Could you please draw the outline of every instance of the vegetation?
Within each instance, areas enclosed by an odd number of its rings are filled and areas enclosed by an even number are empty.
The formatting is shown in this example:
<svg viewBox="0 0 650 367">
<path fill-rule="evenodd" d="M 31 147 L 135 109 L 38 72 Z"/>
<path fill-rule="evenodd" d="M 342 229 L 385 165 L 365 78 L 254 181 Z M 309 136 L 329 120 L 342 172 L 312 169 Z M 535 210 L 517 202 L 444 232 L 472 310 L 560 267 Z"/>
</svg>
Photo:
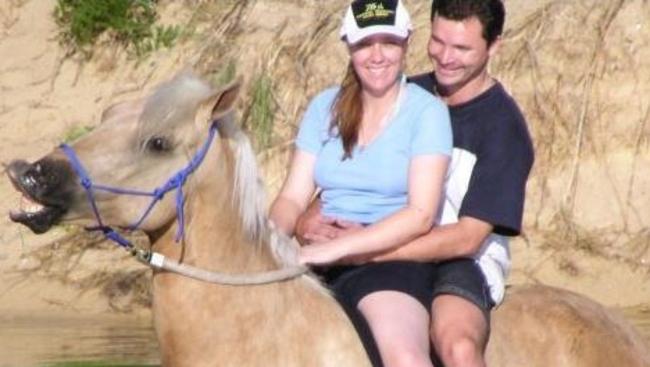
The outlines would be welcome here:
<svg viewBox="0 0 650 367">
<path fill-rule="evenodd" d="M 86 134 L 92 130 L 92 128 L 87 126 L 80 126 L 76 125 L 69 128 L 65 131 L 63 138 L 63 142 L 66 143 L 70 143 L 76 140 L 82 136 Z"/>
<path fill-rule="evenodd" d="M 154 367 L 154 365 L 133 364 L 123 363 L 101 362 L 91 361 L 93 362 L 87 361 L 80 361 L 76 362 L 63 362 L 45 366 L 48 367 Z"/>
<path fill-rule="evenodd" d="M 224 85 L 231 82 L 235 79 L 236 75 L 236 66 L 234 60 L 230 60 L 225 67 L 220 69 L 218 72 L 213 75 L 211 79 L 214 83 L 214 85 Z"/>
<path fill-rule="evenodd" d="M 245 121 L 245 127 L 252 132 L 258 149 L 265 149 L 271 147 L 274 124 L 274 102 L 272 92 L 272 81 L 267 75 L 260 75 L 253 81 L 251 91 L 252 97 Z"/>
<path fill-rule="evenodd" d="M 130 52 L 139 57 L 145 56 L 152 51 L 165 47 L 170 49 L 180 34 L 180 28 L 176 26 L 160 26 L 155 24 L 157 19 L 156 0 L 57 0 L 57 5 L 54 12 L 55 19 L 61 30 L 59 35 L 61 44 L 68 49 L 68 54 L 80 53 L 88 59 L 92 54 L 92 46 L 96 43 L 100 36 L 104 35 L 110 40 L 122 45 Z"/>
</svg>

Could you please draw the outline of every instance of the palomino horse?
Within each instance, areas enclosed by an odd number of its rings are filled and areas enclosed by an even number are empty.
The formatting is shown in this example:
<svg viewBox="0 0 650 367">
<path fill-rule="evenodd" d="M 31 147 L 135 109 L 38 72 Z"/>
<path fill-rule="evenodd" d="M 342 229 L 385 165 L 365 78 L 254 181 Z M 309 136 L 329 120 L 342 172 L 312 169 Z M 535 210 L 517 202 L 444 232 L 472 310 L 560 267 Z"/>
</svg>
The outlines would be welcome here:
<svg viewBox="0 0 650 367">
<path fill-rule="evenodd" d="M 22 210 L 10 213 L 12 220 L 23 223 L 36 232 L 45 232 L 56 222 L 65 222 L 96 226 L 124 246 L 131 247 L 106 225 L 140 229 L 148 234 L 155 255 L 136 251 L 147 263 L 153 263 L 154 320 L 164 366 L 363 366 L 369 364 L 361 343 L 341 308 L 316 279 L 299 271 L 279 276 L 273 270 L 296 268 L 296 250 L 290 241 L 274 235 L 266 220 L 264 199 L 251 147 L 246 137 L 232 119 L 232 109 L 240 88 L 237 83 L 216 90 L 189 73 L 183 73 L 159 88 L 148 99 L 115 105 L 103 113 L 101 126 L 70 147 L 64 146 L 32 164 L 21 161 L 12 161 L 7 170 L 10 179 L 26 199 Z M 547 287 L 538 286 L 512 290 L 506 302 L 494 313 L 491 339 L 487 352 L 489 365 L 504 367 L 539 366 L 650 366 L 646 345 L 629 326 L 592 301 L 571 293 Z M 235 277 L 237 281 L 255 283 L 258 275 L 267 275 L 268 284 L 239 286 L 212 283 L 175 273 L 187 269 L 208 274 L 194 277 L 203 279 L 218 272 Z M 166 260 L 179 266 L 173 271 L 159 269 Z"/>
</svg>

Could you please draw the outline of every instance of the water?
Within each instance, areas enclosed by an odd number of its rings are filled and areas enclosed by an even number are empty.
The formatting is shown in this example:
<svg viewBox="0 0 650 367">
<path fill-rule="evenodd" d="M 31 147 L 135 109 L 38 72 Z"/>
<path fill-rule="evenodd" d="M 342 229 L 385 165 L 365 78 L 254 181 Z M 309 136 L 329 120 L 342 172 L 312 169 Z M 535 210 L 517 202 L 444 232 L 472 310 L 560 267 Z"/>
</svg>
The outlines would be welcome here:
<svg viewBox="0 0 650 367">
<path fill-rule="evenodd" d="M 0 315 L 0 367 L 22 367 L 39 366 L 66 361 L 99 361 L 148 365 L 158 364 L 158 348 L 150 318 L 122 317 L 59 316 L 43 315 L 15 316 L 10 317 Z"/>
<path fill-rule="evenodd" d="M 625 308 L 621 310 L 623 315 L 627 320 L 631 321 L 636 328 L 645 339 L 648 345 L 650 346 L 650 305 L 644 305 L 635 307 Z"/>
</svg>

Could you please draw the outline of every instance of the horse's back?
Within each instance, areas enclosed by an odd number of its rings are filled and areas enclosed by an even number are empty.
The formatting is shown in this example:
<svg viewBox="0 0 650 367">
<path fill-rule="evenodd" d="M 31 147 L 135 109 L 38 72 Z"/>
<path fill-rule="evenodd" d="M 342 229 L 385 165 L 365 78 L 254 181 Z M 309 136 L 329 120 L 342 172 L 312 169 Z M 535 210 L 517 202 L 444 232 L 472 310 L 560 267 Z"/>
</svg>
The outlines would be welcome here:
<svg viewBox="0 0 650 367">
<path fill-rule="evenodd" d="M 491 337 L 487 353 L 488 365 L 504 367 L 515 366 L 596 367 L 604 366 L 650 367 L 650 354 L 647 344 L 639 334 L 620 316 L 589 299 L 572 292 L 551 287 L 538 285 L 516 287 L 509 292 L 506 301 L 493 313 Z"/>
</svg>

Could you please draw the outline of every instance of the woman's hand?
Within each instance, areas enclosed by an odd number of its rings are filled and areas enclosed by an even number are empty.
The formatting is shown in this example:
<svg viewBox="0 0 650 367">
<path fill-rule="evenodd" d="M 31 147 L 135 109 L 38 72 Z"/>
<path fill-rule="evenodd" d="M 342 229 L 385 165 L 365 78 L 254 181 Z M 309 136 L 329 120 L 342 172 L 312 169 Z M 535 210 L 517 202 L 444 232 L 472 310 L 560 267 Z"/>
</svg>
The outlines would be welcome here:
<svg viewBox="0 0 650 367">
<path fill-rule="evenodd" d="M 314 243 L 303 246 L 299 249 L 299 261 L 301 264 L 314 265 L 325 265 L 334 263 L 346 256 L 345 248 L 335 241 L 330 241 L 328 242 L 324 242 Z"/>
</svg>

